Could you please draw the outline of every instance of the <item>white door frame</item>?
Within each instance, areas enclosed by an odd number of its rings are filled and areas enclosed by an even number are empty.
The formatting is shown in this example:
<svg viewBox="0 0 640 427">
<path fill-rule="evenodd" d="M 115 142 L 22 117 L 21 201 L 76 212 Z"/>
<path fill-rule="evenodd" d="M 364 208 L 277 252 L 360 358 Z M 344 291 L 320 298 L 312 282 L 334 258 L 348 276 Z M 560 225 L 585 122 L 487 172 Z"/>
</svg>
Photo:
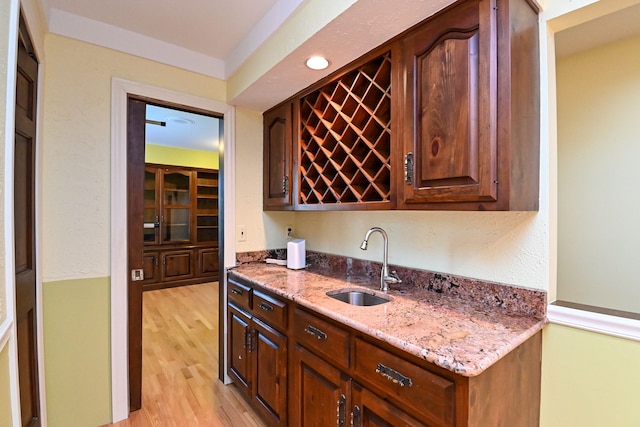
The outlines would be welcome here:
<svg viewBox="0 0 640 427">
<path fill-rule="evenodd" d="M 224 271 L 235 264 L 235 246 L 233 232 L 235 225 L 235 109 L 226 103 L 113 77 L 112 82 L 111 119 L 111 254 L 110 267 L 111 289 L 111 364 L 112 386 L 112 421 L 116 422 L 127 418 L 129 414 L 128 353 L 128 302 L 127 285 L 128 281 L 127 238 L 127 104 L 128 95 L 136 95 L 224 114 L 224 139 L 220 149 L 224 170 L 223 184 L 224 188 Z M 220 325 L 219 330 L 226 336 L 226 326 Z"/>
</svg>

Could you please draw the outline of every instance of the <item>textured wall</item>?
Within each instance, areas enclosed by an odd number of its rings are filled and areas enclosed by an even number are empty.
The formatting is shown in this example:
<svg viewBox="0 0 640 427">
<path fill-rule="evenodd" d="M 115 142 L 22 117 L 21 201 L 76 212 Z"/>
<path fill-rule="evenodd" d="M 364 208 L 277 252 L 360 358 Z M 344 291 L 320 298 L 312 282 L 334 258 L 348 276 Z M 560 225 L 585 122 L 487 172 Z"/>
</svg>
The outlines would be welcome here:
<svg viewBox="0 0 640 427">
<path fill-rule="evenodd" d="M 44 320 L 45 360 L 49 422 L 51 426 L 85 425 L 100 425 L 110 421 L 110 311 L 109 307 L 110 177 L 111 80 L 114 76 L 220 101 L 226 98 L 224 82 L 194 73 L 54 35 L 48 34 L 45 41 L 47 63 L 44 79 L 42 169 L 43 228 L 42 249 L 44 286 Z"/>
<path fill-rule="evenodd" d="M 43 272 L 45 281 L 85 277 L 103 277 L 109 275 L 110 130 L 111 80 L 113 76 L 223 101 L 226 95 L 224 82 L 201 75 L 54 35 L 48 34 L 46 40 L 47 65 L 45 79 L 44 102 L 43 184 Z"/>
<path fill-rule="evenodd" d="M 558 218 L 558 299 L 591 305 L 640 313 L 640 253 L 637 249 L 640 235 L 637 213 L 640 209 L 640 194 L 637 190 L 637 160 L 640 156 L 638 111 L 640 104 L 640 37 L 633 37 L 583 52 L 557 62 L 558 113 Z"/>
</svg>

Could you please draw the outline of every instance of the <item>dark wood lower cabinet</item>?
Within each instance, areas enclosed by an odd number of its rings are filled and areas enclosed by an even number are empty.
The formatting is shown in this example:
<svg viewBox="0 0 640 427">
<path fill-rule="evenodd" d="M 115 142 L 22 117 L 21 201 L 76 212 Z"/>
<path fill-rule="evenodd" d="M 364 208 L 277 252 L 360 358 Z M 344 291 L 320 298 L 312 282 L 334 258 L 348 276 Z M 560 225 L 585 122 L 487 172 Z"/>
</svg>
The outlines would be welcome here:
<svg viewBox="0 0 640 427">
<path fill-rule="evenodd" d="M 341 371 L 299 345 L 296 344 L 291 356 L 289 373 L 290 381 L 290 395 L 291 425 L 300 426 L 307 425 L 310 420 L 314 420 L 314 425 L 322 426 L 348 425 L 340 422 L 340 411 L 346 415 L 348 388 L 348 378 L 343 377 Z"/>
<path fill-rule="evenodd" d="M 278 330 L 285 328 L 286 323 L 279 323 L 278 318 L 286 322 L 287 305 L 275 297 L 255 292 L 250 286 L 230 280 L 228 287 L 228 374 L 258 412 L 269 425 L 276 426 L 294 425 L 288 424 L 287 387 L 287 370 L 288 356 L 287 336 Z M 271 325 L 267 318 L 275 319 Z"/>
<path fill-rule="evenodd" d="M 231 269 L 228 276 L 228 345 L 229 375 L 268 424 L 274 426 L 352 427 L 372 426 L 483 427 L 492 426 L 535 427 L 539 425 L 541 367 L 541 331 L 536 334 L 477 376 L 466 377 L 438 367 L 340 323 L 271 293 L 260 286 L 236 276 Z"/>
<path fill-rule="evenodd" d="M 357 383 L 352 383 L 352 427 L 366 427 L 381 426 L 388 427 L 413 427 L 427 425 L 419 421 L 385 400 L 363 387 Z"/>
<path fill-rule="evenodd" d="M 187 248 L 145 249 L 143 256 L 144 279 L 142 283 L 144 291 L 193 284 L 217 280 L 219 268 L 218 247 L 185 247 Z"/>
</svg>

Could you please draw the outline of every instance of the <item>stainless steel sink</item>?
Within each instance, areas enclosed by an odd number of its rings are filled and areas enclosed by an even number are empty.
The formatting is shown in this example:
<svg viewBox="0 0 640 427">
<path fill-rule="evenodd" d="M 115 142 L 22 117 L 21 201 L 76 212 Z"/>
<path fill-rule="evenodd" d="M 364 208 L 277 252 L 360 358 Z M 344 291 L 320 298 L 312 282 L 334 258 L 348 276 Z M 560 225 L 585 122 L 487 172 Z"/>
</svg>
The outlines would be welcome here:
<svg viewBox="0 0 640 427">
<path fill-rule="evenodd" d="M 330 297 L 349 304 L 359 306 L 372 306 L 386 303 L 392 300 L 391 298 L 361 291 L 353 290 L 340 290 L 336 291 L 330 291 L 325 293 Z"/>
</svg>

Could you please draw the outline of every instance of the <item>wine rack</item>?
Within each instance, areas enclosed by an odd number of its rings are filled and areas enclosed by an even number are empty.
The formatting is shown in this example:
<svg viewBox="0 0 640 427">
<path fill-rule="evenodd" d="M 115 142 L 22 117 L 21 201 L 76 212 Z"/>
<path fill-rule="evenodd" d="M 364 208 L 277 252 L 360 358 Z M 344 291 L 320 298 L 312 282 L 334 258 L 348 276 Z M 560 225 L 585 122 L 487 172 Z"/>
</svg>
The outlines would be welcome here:
<svg viewBox="0 0 640 427">
<path fill-rule="evenodd" d="M 391 140 L 390 136 L 391 110 L 391 53 L 387 52 L 300 99 L 300 159 L 299 206 L 317 206 L 326 204 L 390 202 L 391 181 L 390 162 Z"/>
</svg>

